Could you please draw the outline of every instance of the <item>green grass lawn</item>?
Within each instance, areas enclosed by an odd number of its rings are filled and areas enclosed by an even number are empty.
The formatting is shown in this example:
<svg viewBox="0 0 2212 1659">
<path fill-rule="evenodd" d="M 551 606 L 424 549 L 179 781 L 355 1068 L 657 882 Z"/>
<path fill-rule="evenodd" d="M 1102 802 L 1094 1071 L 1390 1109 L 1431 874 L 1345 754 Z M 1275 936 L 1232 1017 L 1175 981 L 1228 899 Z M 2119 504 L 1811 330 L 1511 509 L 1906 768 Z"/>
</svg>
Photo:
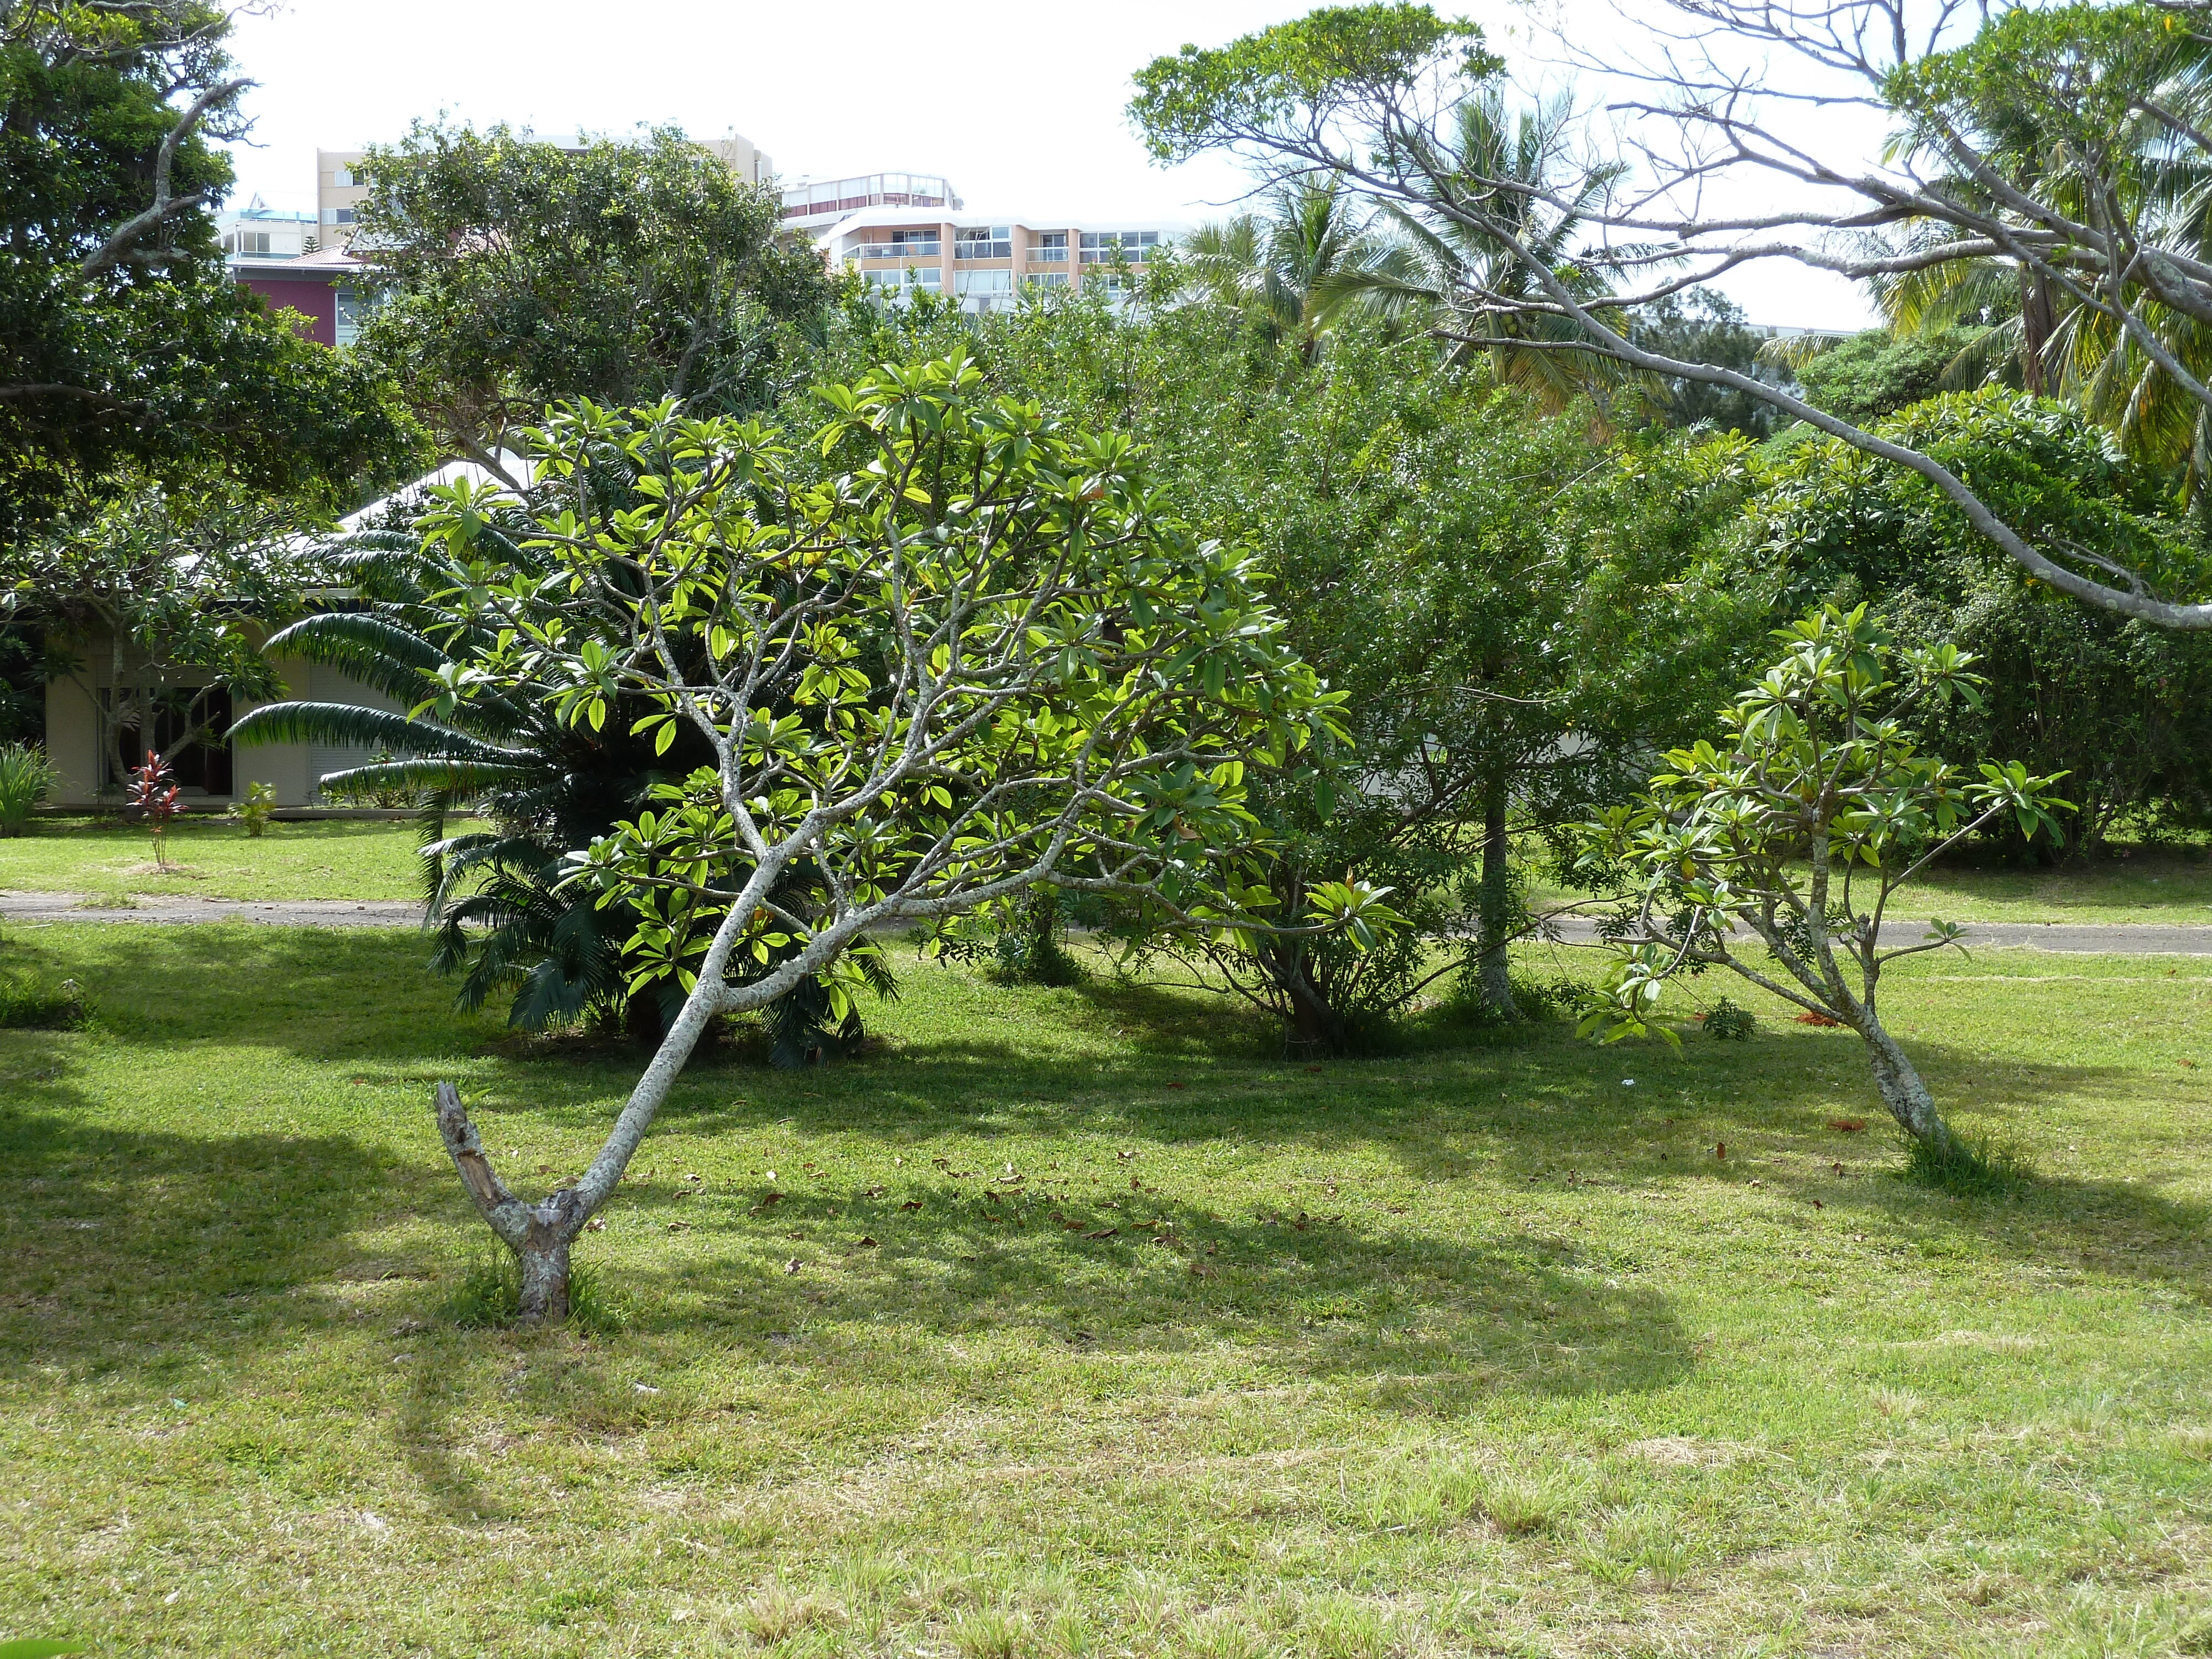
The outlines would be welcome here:
<svg viewBox="0 0 2212 1659">
<path fill-rule="evenodd" d="M 1936 915 L 1947 921 L 2103 924 L 2130 922 L 2212 925 L 2212 862 L 2198 849 L 2126 848 L 2125 854 L 2053 869 L 1959 861 L 1935 867 L 1916 878 L 1893 902 L 1892 914 L 1914 920 Z M 1540 905 L 1580 897 L 1540 885 L 1530 896 Z"/>
<path fill-rule="evenodd" d="M 2139 921 L 2212 923 L 2212 862 L 2192 850 L 2127 848 L 2127 856 L 2052 869 L 1951 865 L 1923 872 L 1894 902 L 1911 914 L 1966 921 L 2102 923 Z"/>
<path fill-rule="evenodd" d="M 27 836 L 0 840 L 0 890 L 71 891 L 106 897 L 124 894 L 252 900 L 338 899 L 355 901 L 418 899 L 415 827 L 405 822 L 332 820 L 272 823 L 261 838 L 250 837 L 239 824 L 216 819 L 182 819 L 169 831 L 171 870 L 159 870 L 147 831 L 109 818 L 34 820 Z"/>
<path fill-rule="evenodd" d="M 489 1655 L 2146 1655 L 2212 1650 L 2211 975 L 2203 962 L 1996 954 L 1899 972 L 1893 1016 L 1960 1126 L 2022 1145 L 2043 1175 L 2017 1198 L 1960 1200 L 1904 1182 L 1850 1034 L 1769 1021 L 1749 1043 L 1590 1050 L 1564 1028 L 1310 1068 L 1231 1012 L 1139 988 L 1020 992 L 911 964 L 868 1060 L 786 1075 L 725 1058 L 695 1066 L 580 1258 L 592 1274 L 591 1322 L 544 1334 L 462 1324 L 490 1243 L 441 1153 L 427 1105 L 434 1079 L 459 1079 L 505 1171 L 535 1188 L 581 1166 L 630 1075 L 626 1057 L 508 1042 L 495 1019 L 456 1017 L 410 934 L 74 926 L 17 931 L 3 952 L 85 981 L 102 1011 L 85 1033 L 0 1032 L 0 1636 L 70 1632 L 112 1653 Z"/>
</svg>

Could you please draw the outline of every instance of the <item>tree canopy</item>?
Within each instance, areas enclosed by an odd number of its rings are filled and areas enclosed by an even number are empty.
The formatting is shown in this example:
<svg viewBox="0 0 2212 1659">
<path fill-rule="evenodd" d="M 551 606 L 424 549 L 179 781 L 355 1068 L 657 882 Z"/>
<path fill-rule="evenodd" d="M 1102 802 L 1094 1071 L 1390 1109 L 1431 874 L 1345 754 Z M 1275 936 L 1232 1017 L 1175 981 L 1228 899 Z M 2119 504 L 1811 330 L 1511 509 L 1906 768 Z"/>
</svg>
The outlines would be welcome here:
<svg viewBox="0 0 2212 1659">
<path fill-rule="evenodd" d="M 807 377 L 804 337 L 817 327 L 830 288 L 811 246 L 779 230 L 780 200 L 772 190 L 743 182 L 709 149 L 664 128 L 635 143 L 602 139 L 572 151 L 501 125 L 484 131 L 419 124 L 399 145 L 372 149 L 362 165 L 371 188 L 359 215 L 356 246 L 368 260 L 377 306 L 362 329 L 362 353 L 402 386 L 411 408 L 452 449 L 490 465 L 551 402 L 581 398 L 613 404 L 652 404 L 666 397 L 698 413 L 757 410 Z"/>
<path fill-rule="evenodd" d="M 123 6 L 76 0 L 23 0 L 0 11 L 0 542 L 12 544 L 67 513 L 94 514 L 118 490 L 151 482 L 175 499 L 229 488 L 345 505 L 362 485 L 404 465 L 410 444 L 373 376 L 343 356 L 310 344 L 228 275 L 210 216 L 231 185 L 229 163 L 210 141 L 244 131 L 238 99 L 247 85 L 225 54 L 228 14 L 199 0 L 145 0 Z"/>
</svg>

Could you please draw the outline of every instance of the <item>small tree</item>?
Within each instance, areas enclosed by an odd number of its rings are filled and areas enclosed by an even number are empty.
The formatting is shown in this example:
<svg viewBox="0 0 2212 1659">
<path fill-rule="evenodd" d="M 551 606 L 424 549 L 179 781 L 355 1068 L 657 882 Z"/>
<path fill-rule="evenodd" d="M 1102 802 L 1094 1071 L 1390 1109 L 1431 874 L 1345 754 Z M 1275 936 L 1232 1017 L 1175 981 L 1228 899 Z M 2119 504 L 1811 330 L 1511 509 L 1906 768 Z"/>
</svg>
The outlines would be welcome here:
<svg viewBox="0 0 2212 1659">
<path fill-rule="evenodd" d="M 1961 929 L 1938 921 L 1915 942 L 1882 947 L 1884 916 L 1897 890 L 1934 857 L 2003 814 L 2056 836 L 2054 777 L 2031 776 L 2021 765 L 1981 764 L 1978 781 L 1920 750 L 1902 718 L 1915 708 L 1978 697 L 1972 657 L 1948 644 L 1897 650 L 1862 606 L 1846 614 L 1831 606 L 1778 633 L 1788 653 L 1723 714 L 1729 739 L 1673 751 L 1640 802 L 1606 813 L 1596 825 L 1599 861 L 1610 856 L 1626 872 L 1636 901 L 1618 941 L 1619 957 L 1598 988 L 1580 1029 L 1605 1041 L 1648 1033 L 1666 981 L 1687 968 L 1722 966 L 1804 1010 L 1852 1028 L 1865 1041 L 1881 1102 L 1915 1139 L 1946 1149 L 1953 1140 L 1917 1070 L 1878 1017 L 1877 985 L 1888 962 L 1959 944 Z M 1739 927 L 1765 948 L 1765 963 L 1746 953 Z"/>
<path fill-rule="evenodd" d="M 574 1184 L 527 1204 L 501 1183 L 453 1086 L 438 1090 L 441 1133 L 481 1214 L 520 1258 L 525 1319 L 565 1315 L 571 1243 L 613 1190 L 710 1019 L 765 1006 L 878 927 L 939 918 L 1047 883 L 1157 902 L 1193 925 L 1243 925 L 1230 895 L 1252 882 L 1235 868 L 1255 837 L 1242 783 L 1248 755 L 1272 763 L 1337 726 L 1336 700 L 1285 647 L 1252 561 L 1164 518 L 1124 439 L 1063 427 L 1023 402 L 985 397 L 973 364 L 952 358 L 823 389 L 831 417 L 817 444 L 836 471 L 811 478 L 778 430 L 759 422 L 577 407 L 555 415 L 531 440 L 534 476 L 574 484 L 532 495 L 535 544 L 551 568 L 520 573 L 474 555 L 484 515 L 477 492 L 456 485 L 424 521 L 426 537 L 459 568 L 491 635 L 424 707 L 446 715 L 467 702 L 539 685 L 567 720 L 599 726 L 627 693 L 652 705 L 636 724 L 668 744 L 685 726 L 711 745 L 713 763 L 656 791 L 656 806 L 573 857 L 571 879 L 642 913 L 632 945 L 642 974 L 676 970 L 689 994 L 592 1164 Z M 636 490 L 611 508 L 586 487 L 597 457 L 612 451 L 635 461 Z M 1316 901 L 1317 921 L 1357 924 L 1376 896 L 1341 885 Z M 777 897 L 802 867 L 817 898 L 797 908 Z"/>
</svg>

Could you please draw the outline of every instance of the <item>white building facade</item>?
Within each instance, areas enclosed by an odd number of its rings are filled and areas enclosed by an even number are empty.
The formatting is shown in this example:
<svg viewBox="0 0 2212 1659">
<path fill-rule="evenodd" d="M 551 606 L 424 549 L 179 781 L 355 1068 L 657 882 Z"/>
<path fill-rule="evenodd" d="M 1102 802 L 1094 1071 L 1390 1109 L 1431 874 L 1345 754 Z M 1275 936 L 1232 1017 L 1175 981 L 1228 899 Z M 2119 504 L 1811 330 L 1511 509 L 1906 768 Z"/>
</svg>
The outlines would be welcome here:
<svg viewBox="0 0 2212 1659">
<path fill-rule="evenodd" d="M 1082 221 L 1062 216 L 980 215 L 951 206 L 866 207 L 845 216 L 819 237 L 817 244 L 833 270 L 850 269 L 889 298 L 906 298 L 917 291 L 956 295 L 965 310 L 982 312 L 1009 307 L 1022 290 L 1103 289 L 1110 299 L 1125 295 L 1145 265 L 1186 234 L 1188 228 L 1175 222 Z"/>
</svg>

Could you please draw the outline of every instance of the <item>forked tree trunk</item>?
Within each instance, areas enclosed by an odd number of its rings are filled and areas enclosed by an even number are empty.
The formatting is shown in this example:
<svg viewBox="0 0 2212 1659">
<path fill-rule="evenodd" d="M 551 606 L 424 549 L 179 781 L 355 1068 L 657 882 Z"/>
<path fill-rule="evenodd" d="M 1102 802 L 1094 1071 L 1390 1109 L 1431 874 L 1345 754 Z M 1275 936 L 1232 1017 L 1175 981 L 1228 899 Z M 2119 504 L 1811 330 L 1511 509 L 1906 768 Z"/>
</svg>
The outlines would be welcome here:
<svg viewBox="0 0 2212 1659">
<path fill-rule="evenodd" d="M 1869 1048 L 1870 1064 L 1878 1095 L 1900 1126 L 1918 1140 L 1937 1144 L 1949 1142 L 1952 1135 L 1936 1108 L 1929 1091 L 1898 1042 L 1869 1014 L 1860 1030 Z"/>
<path fill-rule="evenodd" d="M 520 1316 L 525 1322 L 562 1322 L 569 1312 L 570 1251 L 573 1242 L 592 1213 L 574 1189 L 556 1192 L 537 1205 L 526 1205 L 508 1192 L 495 1173 L 453 1085 L 441 1082 L 436 1089 L 436 1110 L 441 1135 L 483 1220 L 514 1254 L 520 1273 Z"/>
<path fill-rule="evenodd" d="M 454 1085 L 441 1081 L 435 1091 L 435 1111 L 441 1138 L 481 1217 L 516 1255 L 521 1279 L 520 1316 L 526 1322 L 561 1322 L 569 1312 L 570 1247 L 596 1211 L 607 1200 L 713 1017 L 725 1006 L 724 973 L 750 907 L 740 903 L 725 915 L 700 965 L 695 987 L 633 1089 L 605 1145 L 578 1182 L 529 1205 L 507 1190 L 495 1170 Z M 746 988 L 762 1005 L 781 993 L 799 971 L 787 963 L 778 974 Z"/>
<path fill-rule="evenodd" d="M 1477 973 L 1478 989 L 1486 1005 L 1507 1021 L 1519 1020 L 1520 1014 L 1510 984 L 1509 944 L 1510 886 L 1507 780 L 1502 768 L 1486 780 L 1480 890 L 1480 942 Z"/>
</svg>

